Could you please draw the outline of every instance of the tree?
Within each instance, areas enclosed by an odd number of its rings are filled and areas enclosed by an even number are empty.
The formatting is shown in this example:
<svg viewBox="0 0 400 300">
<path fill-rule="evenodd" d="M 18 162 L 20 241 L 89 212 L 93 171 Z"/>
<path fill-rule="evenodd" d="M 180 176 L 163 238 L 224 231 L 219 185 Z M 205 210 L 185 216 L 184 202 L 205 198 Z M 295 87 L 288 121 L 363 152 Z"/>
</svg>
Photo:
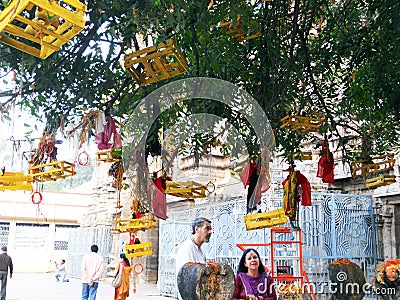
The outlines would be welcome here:
<svg viewBox="0 0 400 300">
<path fill-rule="evenodd" d="M 186 58 L 189 72 L 177 78 L 200 76 L 214 77 L 234 83 L 249 92 L 263 108 L 276 132 L 276 142 L 290 160 L 290 153 L 299 148 L 302 141 L 315 139 L 315 135 L 279 130 L 281 118 L 289 114 L 323 115 L 327 120 L 319 131 L 339 138 L 341 148 L 349 159 L 362 155 L 361 143 L 350 149 L 351 140 L 359 141 L 367 135 L 370 142 L 369 153 L 377 153 L 399 146 L 400 54 L 399 30 L 400 26 L 400 3 L 386 0 L 358 1 L 295 0 L 291 1 L 245 1 L 129 0 L 93 0 L 88 2 L 87 22 L 84 30 L 69 43 L 44 61 L 4 45 L 0 45 L 0 66 L 3 75 L 14 71 L 16 89 L 4 89 L 0 90 L 1 110 L 5 115 L 13 102 L 28 109 L 35 116 L 46 121 L 48 131 L 58 130 L 69 120 L 82 117 L 88 109 L 100 109 L 113 116 L 123 117 L 132 112 L 141 99 L 160 86 L 177 79 L 174 78 L 140 88 L 119 63 L 127 51 L 135 51 L 144 46 L 174 39 Z M 176 106 L 162 115 L 149 133 L 148 144 L 155 144 L 158 129 L 169 127 L 175 118 L 203 111 L 220 115 L 239 128 L 249 127 L 238 114 L 214 102 L 195 99 L 190 105 Z M 239 14 L 242 21 L 248 23 L 251 31 L 262 33 L 259 37 L 242 42 L 234 39 L 218 27 L 222 20 L 231 20 L 236 26 Z M 257 154 L 258 148 L 246 130 L 242 130 L 250 152 Z"/>
</svg>

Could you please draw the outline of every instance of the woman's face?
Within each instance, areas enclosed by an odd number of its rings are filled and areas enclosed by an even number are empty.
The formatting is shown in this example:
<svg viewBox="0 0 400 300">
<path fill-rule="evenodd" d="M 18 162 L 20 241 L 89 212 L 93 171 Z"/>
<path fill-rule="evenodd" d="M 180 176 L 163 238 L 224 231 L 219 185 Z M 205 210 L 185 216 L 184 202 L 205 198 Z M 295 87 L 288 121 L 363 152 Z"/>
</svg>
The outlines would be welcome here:
<svg viewBox="0 0 400 300">
<path fill-rule="evenodd" d="M 251 270 L 255 271 L 256 269 L 258 272 L 259 263 L 259 259 L 257 255 L 254 251 L 249 251 L 246 255 L 244 265 L 248 268 L 249 272 Z"/>
</svg>

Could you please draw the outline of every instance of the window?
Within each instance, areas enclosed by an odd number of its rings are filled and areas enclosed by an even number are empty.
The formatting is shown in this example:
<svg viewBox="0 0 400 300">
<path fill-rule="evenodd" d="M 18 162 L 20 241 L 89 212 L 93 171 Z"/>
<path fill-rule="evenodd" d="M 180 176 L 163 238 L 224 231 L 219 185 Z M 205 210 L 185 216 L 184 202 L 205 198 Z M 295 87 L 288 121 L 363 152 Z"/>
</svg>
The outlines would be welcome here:
<svg viewBox="0 0 400 300">
<path fill-rule="evenodd" d="M 10 223 L 0 222 L 0 245 L 6 245 L 8 244 L 9 232 Z"/>
</svg>

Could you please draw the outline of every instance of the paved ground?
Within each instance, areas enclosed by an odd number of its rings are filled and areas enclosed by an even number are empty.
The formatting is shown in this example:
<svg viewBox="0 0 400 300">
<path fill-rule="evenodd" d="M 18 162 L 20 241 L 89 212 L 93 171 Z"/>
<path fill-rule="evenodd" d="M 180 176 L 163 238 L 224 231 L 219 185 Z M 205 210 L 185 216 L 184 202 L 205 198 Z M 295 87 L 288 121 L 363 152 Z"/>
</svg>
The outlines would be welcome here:
<svg viewBox="0 0 400 300">
<path fill-rule="evenodd" d="M 81 299 L 81 284 L 80 280 L 71 278 L 69 282 L 64 283 L 56 282 L 53 273 L 15 273 L 12 279 L 8 279 L 7 292 L 6 300 L 46 300 L 50 299 L 65 300 L 77 300 Z M 161 296 L 159 290 L 156 285 L 148 285 L 140 284 L 137 288 L 137 293 L 134 295 L 131 286 L 131 293 L 128 299 L 143 300 L 160 300 L 165 299 L 172 300 L 175 298 Z M 114 289 L 111 285 L 109 280 L 100 282 L 97 294 L 97 300 L 112 300 L 114 295 Z"/>
</svg>

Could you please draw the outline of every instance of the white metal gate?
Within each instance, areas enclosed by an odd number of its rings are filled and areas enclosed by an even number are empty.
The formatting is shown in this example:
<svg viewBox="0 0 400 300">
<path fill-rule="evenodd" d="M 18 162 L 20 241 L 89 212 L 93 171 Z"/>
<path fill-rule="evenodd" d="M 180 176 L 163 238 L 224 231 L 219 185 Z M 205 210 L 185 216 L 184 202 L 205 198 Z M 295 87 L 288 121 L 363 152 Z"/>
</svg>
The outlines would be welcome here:
<svg viewBox="0 0 400 300">
<path fill-rule="evenodd" d="M 80 278 L 81 274 L 81 265 L 82 259 L 85 254 L 89 253 L 91 245 L 96 244 L 98 245 L 99 249 L 98 253 L 103 257 L 105 266 L 109 265 L 112 243 L 111 226 L 104 226 L 102 227 L 80 227 L 75 229 L 71 231 L 69 238 L 68 247 L 68 254 L 67 258 L 68 266 L 67 272 L 70 277 Z M 104 276 L 108 270 L 105 267 Z"/>
</svg>

